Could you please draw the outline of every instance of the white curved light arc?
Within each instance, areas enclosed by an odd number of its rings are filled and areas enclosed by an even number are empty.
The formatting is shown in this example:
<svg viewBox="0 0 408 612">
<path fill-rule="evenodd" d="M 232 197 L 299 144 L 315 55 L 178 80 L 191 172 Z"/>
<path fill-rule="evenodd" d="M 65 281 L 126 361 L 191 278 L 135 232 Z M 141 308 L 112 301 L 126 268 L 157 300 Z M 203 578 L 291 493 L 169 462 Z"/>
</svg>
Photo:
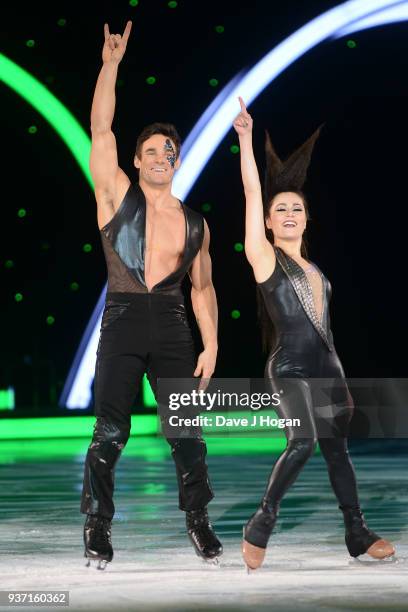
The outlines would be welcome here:
<svg viewBox="0 0 408 612">
<path fill-rule="evenodd" d="M 406 21 L 408 20 L 408 5 L 404 2 L 403 4 L 399 4 L 390 8 L 378 12 L 365 18 L 359 20 L 341 29 L 335 34 L 334 38 L 339 38 L 355 32 L 388 24 Z"/>
<path fill-rule="evenodd" d="M 225 135 L 231 128 L 232 123 L 239 110 L 237 98 L 240 94 L 248 105 L 282 72 L 308 51 L 325 40 L 333 37 L 339 29 L 392 5 L 408 4 L 406 1 L 402 3 L 394 0 L 352 0 L 330 10 L 309 22 L 279 44 L 246 73 L 233 89 L 195 141 L 174 180 L 173 188 L 174 194 L 182 200 L 186 197 L 209 159 Z"/>
<path fill-rule="evenodd" d="M 232 122 L 239 110 L 237 98 L 240 94 L 248 105 L 283 71 L 308 51 L 325 40 L 343 36 L 347 28 L 356 28 L 349 31 L 355 31 L 370 19 L 375 20 L 376 26 L 391 22 L 391 9 L 395 10 L 394 16 L 399 22 L 402 13 L 396 9 L 408 6 L 408 0 L 401 1 L 389 0 L 349 0 L 312 20 L 278 45 L 263 58 L 236 83 L 230 82 L 224 102 L 220 103 L 224 89 L 217 97 L 217 109 L 201 130 L 203 124 L 202 117 L 193 129 L 198 134 L 194 142 L 188 138 L 190 147 L 174 180 L 173 193 L 182 200 L 187 196 L 207 162 L 225 135 L 231 128 Z M 79 348 L 62 396 L 61 402 L 69 408 L 88 407 L 91 397 L 91 387 L 94 371 L 101 316 L 100 306 L 104 291 L 92 316 L 94 327 L 83 354 Z M 206 120 L 209 114 L 206 110 Z"/>
</svg>

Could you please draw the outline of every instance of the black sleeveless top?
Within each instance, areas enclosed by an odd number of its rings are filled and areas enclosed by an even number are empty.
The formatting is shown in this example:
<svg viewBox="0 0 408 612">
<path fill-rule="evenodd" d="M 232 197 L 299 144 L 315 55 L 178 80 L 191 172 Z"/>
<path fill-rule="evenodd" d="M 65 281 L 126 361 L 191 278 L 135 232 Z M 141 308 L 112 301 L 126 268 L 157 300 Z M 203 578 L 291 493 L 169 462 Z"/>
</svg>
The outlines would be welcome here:
<svg viewBox="0 0 408 612">
<path fill-rule="evenodd" d="M 100 231 L 108 272 L 108 292 L 121 292 L 148 293 L 144 275 L 145 270 L 144 263 L 145 250 L 146 202 L 145 195 L 138 184 L 131 184 L 124 198 L 114 216 Z M 169 295 L 182 295 L 181 284 L 193 261 L 202 246 L 204 234 L 204 221 L 202 215 L 180 203 L 184 212 L 186 229 L 185 246 L 180 266 L 172 273 L 163 279 L 151 289 L 151 293 L 157 293 Z"/>
<path fill-rule="evenodd" d="M 319 337 L 329 351 L 334 351 L 333 336 L 330 327 L 329 305 L 332 289 L 329 281 L 317 266 L 313 264 L 321 275 L 323 286 L 323 303 L 322 316 L 320 320 L 317 315 L 314 302 L 312 290 L 303 268 L 280 248 L 273 246 L 276 257 L 276 263 L 274 271 L 268 279 L 258 285 L 263 297 L 266 308 L 276 331 L 278 344 L 283 335 L 296 335 L 305 348 L 312 346 Z"/>
</svg>

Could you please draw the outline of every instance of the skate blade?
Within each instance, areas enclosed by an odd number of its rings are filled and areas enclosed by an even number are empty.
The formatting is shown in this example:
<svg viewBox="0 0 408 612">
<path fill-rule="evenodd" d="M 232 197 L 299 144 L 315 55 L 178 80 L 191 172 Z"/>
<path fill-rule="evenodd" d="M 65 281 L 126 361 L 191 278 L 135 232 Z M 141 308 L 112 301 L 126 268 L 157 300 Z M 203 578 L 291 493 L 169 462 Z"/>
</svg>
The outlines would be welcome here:
<svg viewBox="0 0 408 612">
<path fill-rule="evenodd" d="M 85 564 L 85 567 L 91 567 L 91 563 L 92 561 L 96 563 L 96 569 L 101 570 L 105 570 L 106 567 L 109 562 L 108 560 L 95 558 L 87 557 L 87 560 Z M 86 557 L 86 553 L 84 556 Z"/>
<path fill-rule="evenodd" d="M 106 567 L 108 562 L 107 560 L 100 560 L 97 566 L 97 569 L 100 570 L 105 570 Z"/>
<path fill-rule="evenodd" d="M 203 556 L 195 549 L 196 554 L 201 561 L 206 565 L 210 566 L 211 567 L 220 567 L 221 565 L 220 561 L 218 556 L 212 558 L 208 558 Z"/>
<path fill-rule="evenodd" d="M 221 556 L 222 552 L 218 555 L 214 557 L 210 558 L 206 557 L 199 552 L 196 547 L 193 540 L 192 539 L 189 534 L 189 538 L 193 546 L 193 548 L 196 554 L 201 561 L 207 565 L 216 567 L 220 567 L 220 563 L 219 558 Z"/>
<path fill-rule="evenodd" d="M 199 555 L 204 563 L 207 565 L 218 568 L 221 567 L 221 564 L 218 556 L 213 558 L 209 558 L 201 557 L 201 555 Z"/>
<path fill-rule="evenodd" d="M 350 565 L 364 565 L 368 566 L 379 565 L 385 565 L 401 563 L 402 560 L 398 558 L 395 554 L 389 556 L 382 559 L 378 559 L 374 558 L 369 555 L 362 555 L 359 557 L 352 558 L 349 562 Z"/>
</svg>

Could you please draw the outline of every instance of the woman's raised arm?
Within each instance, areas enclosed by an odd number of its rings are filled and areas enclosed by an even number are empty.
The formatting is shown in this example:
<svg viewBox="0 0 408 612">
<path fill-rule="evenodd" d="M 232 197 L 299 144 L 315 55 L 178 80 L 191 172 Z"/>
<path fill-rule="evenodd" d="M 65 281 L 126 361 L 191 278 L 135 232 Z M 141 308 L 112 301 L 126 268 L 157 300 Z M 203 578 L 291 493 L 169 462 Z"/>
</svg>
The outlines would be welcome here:
<svg viewBox="0 0 408 612">
<path fill-rule="evenodd" d="M 241 111 L 234 121 L 233 125 L 239 137 L 240 147 L 241 170 L 246 202 L 245 247 L 245 251 L 248 261 L 252 265 L 257 281 L 261 282 L 259 277 L 264 277 L 267 272 L 271 273 L 275 265 L 275 253 L 265 234 L 264 215 L 262 197 L 262 191 L 257 167 L 253 152 L 252 139 L 252 133 L 253 121 L 241 97 L 240 98 Z"/>
</svg>

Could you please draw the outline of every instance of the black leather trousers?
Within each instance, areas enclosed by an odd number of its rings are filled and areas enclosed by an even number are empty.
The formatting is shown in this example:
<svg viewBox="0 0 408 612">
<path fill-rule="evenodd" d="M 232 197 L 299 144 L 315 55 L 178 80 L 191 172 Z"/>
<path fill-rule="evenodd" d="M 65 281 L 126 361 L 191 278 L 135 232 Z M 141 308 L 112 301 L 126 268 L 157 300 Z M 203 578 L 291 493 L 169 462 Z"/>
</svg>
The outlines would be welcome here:
<svg viewBox="0 0 408 612">
<path fill-rule="evenodd" d="M 182 297 L 151 293 L 135 294 L 129 293 L 112 293 L 107 295 L 98 349 L 94 384 L 96 421 L 92 440 L 86 456 L 81 504 L 81 513 L 96 514 L 112 519 L 115 511 L 113 500 L 115 466 L 130 435 L 130 410 L 139 388 L 142 377 L 146 371 L 153 390 L 157 395 L 157 378 L 192 378 L 196 366 L 194 347 Z M 196 428 L 192 437 L 167 439 L 175 463 L 179 490 L 179 508 L 186 511 L 194 510 L 204 507 L 214 496 L 208 479 L 206 461 L 206 445 L 201 435 L 201 430 Z"/>
<path fill-rule="evenodd" d="M 267 484 L 263 499 L 263 507 L 272 512 L 277 512 L 283 496 L 296 479 L 309 458 L 311 457 L 318 441 L 323 456 L 326 462 L 331 484 L 341 509 L 358 508 L 359 504 L 355 472 L 349 454 L 347 443 L 347 430 L 353 411 L 353 402 L 345 381 L 342 367 L 335 352 L 329 353 L 316 334 L 316 344 L 308 351 L 301 351 L 301 335 L 291 337 L 282 337 L 280 346 L 269 356 L 265 370 L 265 378 L 270 393 L 280 393 L 280 405 L 274 408 L 281 419 L 300 419 L 300 426 L 286 426 L 285 431 L 287 446 L 274 465 Z M 323 395 L 319 392 L 326 377 L 329 382 L 329 392 Z"/>
</svg>

